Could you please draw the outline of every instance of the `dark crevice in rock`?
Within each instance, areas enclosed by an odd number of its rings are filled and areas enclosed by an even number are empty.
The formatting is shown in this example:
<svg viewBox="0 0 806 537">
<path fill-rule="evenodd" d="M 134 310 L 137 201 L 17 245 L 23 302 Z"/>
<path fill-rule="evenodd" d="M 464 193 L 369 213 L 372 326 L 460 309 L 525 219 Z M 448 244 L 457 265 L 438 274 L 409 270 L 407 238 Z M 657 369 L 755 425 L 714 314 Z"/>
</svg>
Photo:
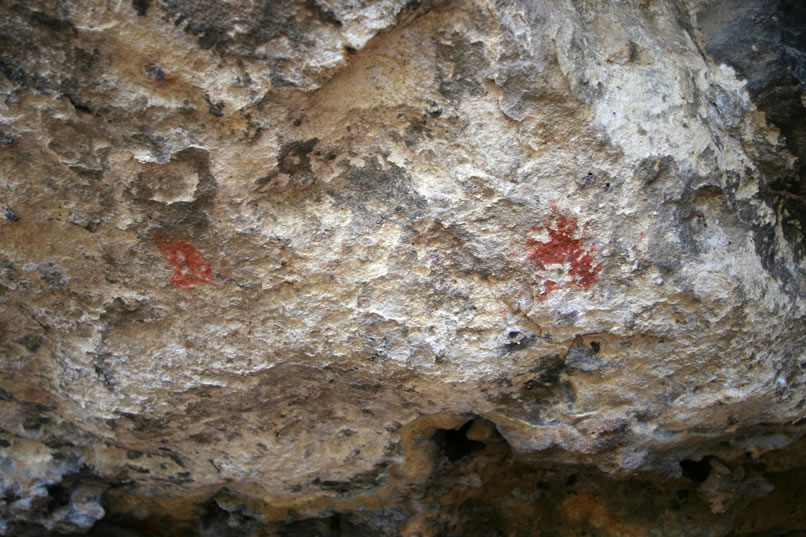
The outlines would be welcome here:
<svg viewBox="0 0 806 537">
<path fill-rule="evenodd" d="M 700 460 L 692 460 L 688 459 L 684 460 L 679 463 L 683 473 L 683 476 L 697 482 L 702 482 L 706 480 L 710 473 L 711 469 L 706 457 Z"/>
<path fill-rule="evenodd" d="M 382 508 L 350 507 L 342 510 L 325 497 L 316 501 L 314 508 L 289 509 L 285 520 L 266 521 L 261 501 L 226 487 L 196 506 L 193 520 L 179 520 L 167 515 L 133 517 L 113 510 L 113 502 L 103 501 L 108 514 L 85 534 L 89 537 L 120 535 L 127 537 L 227 536 L 308 537 L 364 537 L 401 535 L 415 522 L 430 535 L 482 537 L 493 535 L 529 536 L 537 523 L 549 535 L 573 529 L 575 535 L 590 534 L 615 535 L 629 526 L 660 529 L 666 513 L 673 513 L 681 535 L 697 533 L 705 520 L 716 537 L 780 528 L 805 530 L 806 510 L 801 485 L 804 469 L 793 465 L 806 448 L 806 441 L 795 442 L 781 452 L 771 451 L 752 459 L 741 447 L 763 442 L 762 436 L 742 434 L 736 437 L 736 448 L 722 441 L 703 455 L 679 460 L 680 478 L 650 474 L 611 475 L 581 464 L 550 462 L 550 452 L 527 458 L 513 450 L 494 423 L 479 417 L 444 416 L 436 420 L 426 415 L 412 432 L 406 457 L 410 462 L 430 460 L 431 473 L 411 481 L 399 474 L 388 484 L 396 490 Z M 76 501 L 75 491 L 94 477 L 83 469 L 49 485 L 46 512 L 55 513 Z M 34 524 L 15 526 L 25 534 L 42 535 Z M 3 502 L 17 501 L 13 491 L 6 491 Z M 138 501 L 132 496 L 124 505 Z"/>
<path fill-rule="evenodd" d="M 485 445 L 481 442 L 469 439 L 467 436 L 467 432 L 473 422 L 469 421 L 458 430 L 446 429 L 440 429 L 434 435 L 433 439 L 442 454 L 451 462 L 455 462 L 484 449 Z"/>
</svg>

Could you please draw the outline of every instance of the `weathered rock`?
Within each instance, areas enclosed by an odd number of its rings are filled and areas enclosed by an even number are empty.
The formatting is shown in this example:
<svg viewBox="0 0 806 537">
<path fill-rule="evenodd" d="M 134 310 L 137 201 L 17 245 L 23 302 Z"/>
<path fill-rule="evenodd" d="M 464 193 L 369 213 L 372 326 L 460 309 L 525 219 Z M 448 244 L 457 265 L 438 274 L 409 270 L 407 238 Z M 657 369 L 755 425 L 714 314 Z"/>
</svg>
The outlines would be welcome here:
<svg viewBox="0 0 806 537">
<path fill-rule="evenodd" d="M 803 495 L 806 401 L 805 101 L 806 15 L 797 1 L 599 0 L 374 2 L 320 0 L 75 2 L 16 0 L 0 6 L 0 301 L 0 465 L 0 534 L 364 536 L 540 535 L 767 535 L 806 531 Z"/>
</svg>

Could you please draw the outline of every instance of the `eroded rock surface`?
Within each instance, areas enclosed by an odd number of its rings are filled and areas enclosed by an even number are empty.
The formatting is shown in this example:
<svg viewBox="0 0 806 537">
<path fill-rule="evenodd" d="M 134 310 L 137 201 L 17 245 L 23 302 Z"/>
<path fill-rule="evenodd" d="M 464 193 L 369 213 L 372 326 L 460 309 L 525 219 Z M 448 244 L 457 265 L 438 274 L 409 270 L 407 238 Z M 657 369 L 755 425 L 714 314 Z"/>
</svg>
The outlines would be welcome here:
<svg viewBox="0 0 806 537">
<path fill-rule="evenodd" d="M 806 475 L 806 304 L 804 83 L 806 79 L 806 17 L 799 2 L 668 0 L 357 1 L 11 0 L 0 5 L 0 345 L 0 534 L 361 536 L 780 535 L 806 531 L 803 484 Z"/>
</svg>

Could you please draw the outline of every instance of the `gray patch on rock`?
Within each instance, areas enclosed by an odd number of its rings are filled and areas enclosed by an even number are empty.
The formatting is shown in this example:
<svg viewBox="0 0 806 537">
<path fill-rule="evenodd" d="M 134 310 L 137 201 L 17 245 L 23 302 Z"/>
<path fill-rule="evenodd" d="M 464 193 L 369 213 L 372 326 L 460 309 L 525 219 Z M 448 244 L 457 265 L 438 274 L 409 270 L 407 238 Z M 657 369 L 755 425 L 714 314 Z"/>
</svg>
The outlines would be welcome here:
<svg viewBox="0 0 806 537">
<path fill-rule="evenodd" d="M 306 188 L 314 184 L 315 177 L 311 167 L 311 154 L 319 141 L 318 137 L 303 141 L 294 141 L 283 144 L 279 151 L 277 167 L 267 175 L 255 181 L 259 191 L 266 189 L 293 187 L 294 188 Z M 284 183 L 279 182 L 280 174 L 284 174 L 287 179 Z"/>
<path fill-rule="evenodd" d="M 460 101 L 464 95 L 478 96 L 484 93 L 480 78 L 486 70 L 488 65 L 483 43 L 479 41 L 471 42 L 458 32 L 454 32 L 449 36 L 437 36 L 436 50 L 438 59 L 442 62 L 448 63 L 451 67 L 449 76 L 440 68 L 439 73 L 439 86 L 438 91 L 450 101 Z"/>
<path fill-rule="evenodd" d="M 30 267 L 28 266 L 24 267 L 26 270 L 35 269 L 46 283 L 52 287 L 59 289 L 62 289 L 67 282 L 71 279 L 67 269 L 50 261 Z"/>
<path fill-rule="evenodd" d="M 599 354 L 599 344 L 595 341 L 590 343 L 590 347 L 588 347 L 580 340 L 575 343 L 568 351 L 565 361 L 565 367 L 578 370 L 588 374 L 593 374 L 609 366 L 609 360 Z"/>
<path fill-rule="evenodd" d="M 155 214 L 156 227 L 152 223 L 144 231 L 149 239 L 155 231 L 167 236 L 197 236 L 205 231 L 210 223 L 209 211 L 214 203 L 218 187 L 217 181 L 210 170 L 209 153 L 205 148 L 189 146 L 173 154 L 170 160 L 189 164 L 199 178 L 193 193 L 193 201 L 178 201 L 167 204 L 149 199 L 151 195 L 148 176 L 141 174 L 137 182 L 129 190 L 129 194 L 137 204 Z"/>
<path fill-rule="evenodd" d="M 785 138 L 786 147 L 798 158 L 798 171 L 794 174 L 771 169 L 763 163 L 759 163 L 762 170 L 766 169 L 761 186 L 761 198 L 781 215 L 780 222 L 785 238 L 795 250 L 799 260 L 806 256 L 803 232 L 806 226 L 806 108 L 802 102 L 806 85 L 806 5 L 796 0 L 728 0 L 708 3 L 698 14 L 697 19 L 706 42 L 706 52 L 717 62 L 725 63 L 734 68 L 741 77 L 747 80 L 747 87 L 753 101 L 771 123 L 778 127 Z M 802 280 L 804 275 L 787 274 L 781 263 L 774 259 L 774 230 L 755 224 L 758 253 L 766 269 L 792 287 L 795 280 Z"/>
<path fill-rule="evenodd" d="M 328 189 L 328 194 L 335 200 L 349 207 L 372 227 L 373 216 L 380 214 L 385 218 L 396 215 L 411 221 L 421 218 L 425 211 L 427 204 L 426 199 L 416 191 L 410 177 L 402 168 L 393 163 L 387 163 L 386 169 L 382 168 L 376 158 L 366 159 L 365 167 L 352 167 L 345 174 L 346 182 Z M 379 211 L 373 210 L 370 204 L 378 207 Z"/>
</svg>

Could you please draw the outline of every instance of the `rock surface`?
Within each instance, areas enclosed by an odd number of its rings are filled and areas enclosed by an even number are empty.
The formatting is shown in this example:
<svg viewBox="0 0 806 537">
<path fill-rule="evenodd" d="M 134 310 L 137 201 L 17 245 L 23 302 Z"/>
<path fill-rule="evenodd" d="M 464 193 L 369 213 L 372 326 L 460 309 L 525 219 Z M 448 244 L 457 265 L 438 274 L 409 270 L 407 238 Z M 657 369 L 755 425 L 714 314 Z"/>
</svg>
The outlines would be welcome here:
<svg viewBox="0 0 806 537">
<path fill-rule="evenodd" d="M 215 0 L 10 0 L 0 5 L 0 346 L 0 534 L 362 536 L 800 535 L 806 531 L 806 321 L 806 107 L 806 12 L 796 0 L 513 0 L 509 1 Z"/>
</svg>

